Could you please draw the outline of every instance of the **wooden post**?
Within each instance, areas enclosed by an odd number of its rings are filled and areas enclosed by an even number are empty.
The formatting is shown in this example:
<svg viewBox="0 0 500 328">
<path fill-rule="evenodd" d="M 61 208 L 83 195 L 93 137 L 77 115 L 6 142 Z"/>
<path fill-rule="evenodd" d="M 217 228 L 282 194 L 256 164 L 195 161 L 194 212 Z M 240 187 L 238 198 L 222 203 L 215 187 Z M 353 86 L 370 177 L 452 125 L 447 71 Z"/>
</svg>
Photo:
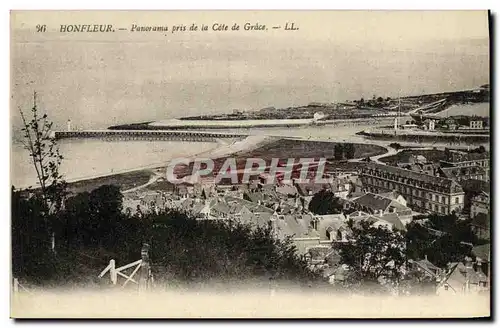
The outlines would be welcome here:
<svg viewBox="0 0 500 328">
<path fill-rule="evenodd" d="M 141 264 L 141 270 L 139 282 L 139 290 L 142 291 L 146 290 L 148 287 L 149 278 L 150 272 L 149 253 L 150 245 L 144 242 L 141 252 L 142 263 Z"/>
<path fill-rule="evenodd" d="M 16 294 L 18 294 L 19 290 L 19 283 L 17 278 L 14 278 L 14 282 L 13 287 L 15 295 Z"/>
<path fill-rule="evenodd" d="M 56 233 L 52 232 L 51 237 L 51 249 L 52 253 L 55 253 L 55 234 Z"/>
<path fill-rule="evenodd" d="M 115 266 L 115 261 L 116 260 L 112 259 L 110 261 L 110 274 L 111 280 L 114 286 L 117 282 L 117 274 Z"/>
</svg>

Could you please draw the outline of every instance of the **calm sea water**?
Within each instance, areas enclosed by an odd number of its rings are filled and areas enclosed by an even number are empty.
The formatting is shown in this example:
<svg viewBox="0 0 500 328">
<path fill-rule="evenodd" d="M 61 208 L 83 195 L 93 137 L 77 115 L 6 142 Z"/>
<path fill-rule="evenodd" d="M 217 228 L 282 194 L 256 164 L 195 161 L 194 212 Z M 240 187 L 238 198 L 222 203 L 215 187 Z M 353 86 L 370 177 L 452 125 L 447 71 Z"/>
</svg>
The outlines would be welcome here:
<svg viewBox="0 0 500 328">
<path fill-rule="evenodd" d="M 96 176 L 122 172 L 133 169 L 154 165 L 160 166 L 175 157 L 188 157 L 217 147 L 217 143 L 201 142 L 157 141 L 111 141 L 83 139 L 81 140 L 64 140 L 59 143 L 60 151 L 64 158 L 61 168 L 61 172 L 67 180 L 84 179 Z M 35 183 L 36 179 L 36 173 L 33 168 L 27 151 L 20 144 L 14 143 L 11 152 L 11 183 L 17 187 L 26 187 Z"/>
<path fill-rule="evenodd" d="M 156 165 L 160 166 L 172 159 L 178 157 L 188 157 L 217 148 L 219 144 L 207 142 L 155 141 L 110 141 L 90 139 L 68 139 L 59 141 L 60 151 L 64 158 L 61 170 L 67 180 L 84 179 L 99 175 L 111 174 Z M 354 136 L 356 132 L 368 128 L 370 125 L 328 126 L 308 126 L 300 128 L 227 129 L 224 132 L 232 132 L 247 133 L 253 135 L 270 135 L 288 137 L 306 137 L 328 139 L 340 141 L 347 140 L 354 142 L 364 142 L 360 136 Z M 14 143 L 11 152 L 11 180 L 13 185 L 25 187 L 33 184 L 36 180 L 36 173 L 33 168 L 27 151 L 18 143 Z"/>
<path fill-rule="evenodd" d="M 187 157 L 217 149 L 221 145 L 211 142 L 154 141 L 110 141 L 91 139 L 69 139 L 59 141 L 60 152 L 64 157 L 61 172 L 67 180 L 86 179 L 96 176 L 116 173 L 153 166 L 160 166 L 174 158 Z M 367 141 L 356 133 L 374 126 L 373 124 L 365 123 L 318 126 L 307 126 L 296 128 L 276 128 L 224 129 L 223 132 L 242 133 L 252 135 L 266 135 L 288 137 L 299 137 L 307 139 L 353 142 L 363 143 Z M 26 187 L 35 183 L 36 175 L 27 152 L 20 143 L 14 142 L 11 151 L 11 183 L 17 187 Z M 388 124 L 385 122 L 379 122 L 375 125 Z M 490 108 L 485 105 L 480 108 Z M 456 109 L 463 110 L 462 106 Z"/>
</svg>

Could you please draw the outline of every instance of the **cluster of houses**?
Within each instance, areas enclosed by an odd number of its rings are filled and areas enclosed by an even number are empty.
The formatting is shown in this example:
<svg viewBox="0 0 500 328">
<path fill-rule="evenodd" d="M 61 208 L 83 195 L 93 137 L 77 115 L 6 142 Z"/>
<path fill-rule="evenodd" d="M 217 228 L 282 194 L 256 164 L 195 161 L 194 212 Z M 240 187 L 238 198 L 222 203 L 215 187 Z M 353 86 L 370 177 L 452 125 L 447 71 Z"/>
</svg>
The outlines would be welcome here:
<svg viewBox="0 0 500 328">
<path fill-rule="evenodd" d="M 398 127 L 404 130 L 413 130 L 417 129 L 429 131 L 433 131 L 437 130 L 444 131 L 450 131 L 462 130 L 467 131 L 472 130 L 476 131 L 483 130 L 487 130 L 489 126 L 489 117 L 471 117 L 469 116 L 441 117 L 433 115 L 413 115 L 414 121 L 408 121 L 404 124 L 402 124 Z"/>
<path fill-rule="evenodd" d="M 338 244 L 347 241 L 351 233 L 352 224 L 368 221 L 373 225 L 404 231 L 407 224 L 422 213 L 448 214 L 462 212 L 464 207 L 464 192 L 457 179 L 436 174 L 436 166 L 420 156 L 398 166 L 393 166 L 371 163 L 361 166 L 358 172 L 336 172 L 332 181 L 326 184 L 290 182 L 268 183 L 265 176 L 245 184 L 215 184 L 211 179 L 195 185 L 181 184 L 157 190 L 153 187 L 125 194 L 124 207 L 127 212 L 140 217 L 146 213 L 174 209 L 184 211 L 200 220 L 222 220 L 269 228 L 277 239 L 290 238 L 296 247 L 298 254 L 308 261 L 311 270 L 321 271 L 332 284 L 342 284 L 349 273 L 348 268 L 339 264 Z M 410 270 L 416 270 L 435 282 L 434 287 L 437 293 L 479 291 L 489 288 L 485 269 L 489 264 L 489 258 L 484 252 L 476 257 L 476 263 L 453 263 L 445 270 L 438 268 L 426 259 L 408 262 Z M 485 239 L 489 239 L 489 193 L 481 192 L 470 199 L 470 216 L 475 234 Z M 327 190 L 337 196 L 341 207 L 338 214 L 318 215 L 309 211 L 309 204 L 314 195 L 323 190 Z M 470 157 L 458 155 L 441 164 L 438 169 L 448 168 L 481 167 L 488 171 L 489 164 L 487 157 Z M 159 181 L 164 187 L 166 182 Z"/>
</svg>

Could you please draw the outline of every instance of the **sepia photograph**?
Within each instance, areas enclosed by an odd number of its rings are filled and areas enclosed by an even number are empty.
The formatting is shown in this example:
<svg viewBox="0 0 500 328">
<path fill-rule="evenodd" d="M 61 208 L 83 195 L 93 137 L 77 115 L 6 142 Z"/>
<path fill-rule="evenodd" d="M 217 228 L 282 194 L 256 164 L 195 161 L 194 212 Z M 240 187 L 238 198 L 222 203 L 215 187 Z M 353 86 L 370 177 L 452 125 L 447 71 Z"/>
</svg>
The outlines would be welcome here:
<svg viewBox="0 0 500 328">
<path fill-rule="evenodd" d="M 395 11 L 384 10 L 218 11 L 96 11 L 14 10 L 10 12 L 10 317 L 16 319 L 104 319 L 315 318 L 330 319 L 491 318 L 491 129 L 490 59 L 492 14 L 487 10 Z"/>
</svg>

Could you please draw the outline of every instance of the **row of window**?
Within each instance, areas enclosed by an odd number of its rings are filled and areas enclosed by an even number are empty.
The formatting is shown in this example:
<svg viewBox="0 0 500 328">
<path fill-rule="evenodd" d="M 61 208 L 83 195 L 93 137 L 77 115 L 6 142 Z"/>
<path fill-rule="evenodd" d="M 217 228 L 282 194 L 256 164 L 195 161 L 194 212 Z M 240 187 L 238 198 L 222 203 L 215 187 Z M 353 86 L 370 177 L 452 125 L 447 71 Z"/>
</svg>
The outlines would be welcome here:
<svg viewBox="0 0 500 328">
<path fill-rule="evenodd" d="M 372 184 L 378 186 L 390 189 L 395 189 L 402 184 L 410 187 L 402 187 L 403 194 L 407 189 L 406 193 L 410 194 L 410 188 L 413 189 L 413 187 L 420 188 L 432 189 L 444 193 L 448 191 L 441 186 L 436 185 L 432 185 L 420 182 L 415 182 L 415 180 L 407 179 L 403 178 L 395 179 L 388 177 L 383 176 L 380 178 L 384 179 L 397 180 L 400 184 L 382 180 L 377 178 L 366 177 L 368 184 Z M 419 195 L 414 195 L 417 196 Z M 423 195 L 423 191 L 422 194 Z"/>
<path fill-rule="evenodd" d="M 485 167 L 489 166 L 489 160 L 481 160 L 483 161 L 469 162 L 460 163 L 457 165 L 455 166 L 462 167 L 471 167 L 476 166 Z"/>
<path fill-rule="evenodd" d="M 420 208 L 423 208 L 425 202 L 425 208 L 429 210 L 444 214 L 448 214 L 448 210 L 447 207 L 436 204 L 432 204 L 416 199 L 411 198 L 413 197 L 408 197 L 407 200 L 408 205 L 413 205 Z M 441 203 L 446 205 L 446 198 L 443 196 L 439 197 L 438 195 L 433 194 L 432 200 L 438 202 L 441 200 Z M 385 191 L 377 188 L 367 187 L 366 191 L 376 193 L 384 192 Z M 453 197 L 454 204 L 460 204 L 460 197 Z"/>
<path fill-rule="evenodd" d="M 448 204 L 447 197 L 425 192 L 425 191 L 403 186 L 395 183 L 384 181 L 372 178 L 367 178 L 368 185 L 372 185 L 379 186 L 391 190 L 396 190 L 403 194 L 417 197 L 426 198 L 435 202 L 446 204 Z M 460 203 L 460 197 L 455 197 L 454 201 L 455 205 Z"/>
<path fill-rule="evenodd" d="M 427 203 L 426 206 L 426 208 L 432 211 L 442 214 L 448 214 L 448 210 L 447 207 L 437 205 L 437 204 L 432 205 L 432 204 Z"/>
<path fill-rule="evenodd" d="M 447 197 L 443 196 L 440 196 L 436 194 L 428 193 L 426 191 L 420 190 L 406 186 L 404 186 L 390 182 L 380 180 L 373 178 L 367 178 L 368 185 L 379 186 L 391 190 L 396 190 L 401 193 L 406 195 L 424 198 L 437 202 L 439 202 L 443 204 L 447 204 Z M 459 199 L 460 198 L 456 197 L 455 204 L 459 204 Z"/>
</svg>

